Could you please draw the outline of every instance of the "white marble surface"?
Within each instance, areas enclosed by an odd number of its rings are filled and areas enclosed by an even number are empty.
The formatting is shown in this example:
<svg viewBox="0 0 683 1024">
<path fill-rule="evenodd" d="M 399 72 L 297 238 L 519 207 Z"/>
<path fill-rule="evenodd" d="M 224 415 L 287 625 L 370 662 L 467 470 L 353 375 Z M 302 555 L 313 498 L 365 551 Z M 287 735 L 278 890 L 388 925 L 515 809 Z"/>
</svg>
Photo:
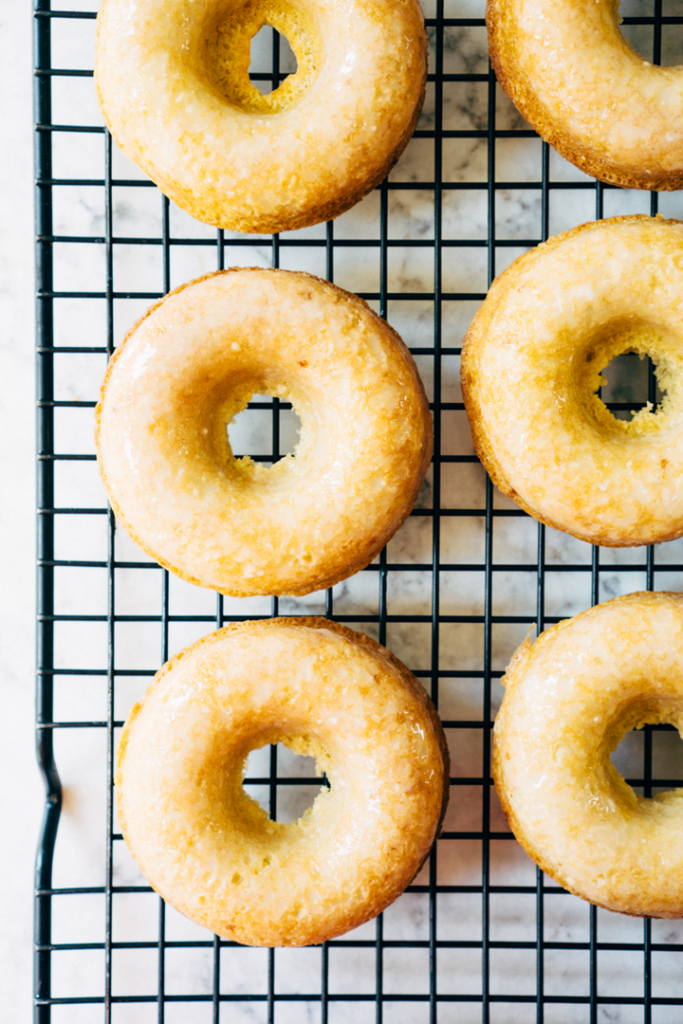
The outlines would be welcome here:
<svg viewBox="0 0 683 1024">
<path fill-rule="evenodd" d="M 0 844 L 1 938 L 0 963 L 2 1019 L 29 1020 L 30 882 L 41 799 L 33 757 L 32 717 L 33 617 L 32 193 L 30 187 L 30 17 L 15 4 L 0 11 L 3 89 L 10 158 L 0 162 L 2 193 L 1 281 L 3 378 L 4 460 L 12 486 L 2 490 L 1 540 L 3 553 L 0 754 L 5 760 L 3 806 L 12 824 L 12 842 Z M 82 729 L 59 733 L 55 746 L 66 795 L 55 861 L 55 885 L 101 885 L 104 871 L 104 731 Z M 496 195 L 497 236 L 521 245 L 497 250 L 499 271 L 540 234 L 540 193 L 511 188 Z M 104 227 L 102 189 L 84 187 L 55 194 L 55 233 L 101 235 Z M 84 896 L 55 901 L 55 941 L 103 941 L 103 898 Z M 155 190 L 116 189 L 114 233 L 120 236 L 160 235 L 161 198 Z M 104 623 L 60 624 L 56 631 L 57 664 L 83 668 L 106 664 Z M 58 612 L 95 613 L 106 611 L 105 573 L 95 569 L 56 572 Z M 389 194 L 390 235 L 398 240 L 433 237 L 432 193 L 411 189 Z M 100 245 L 58 246 L 56 288 L 103 288 L 103 257 Z M 102 994 L 101 951 L 55 956 L 55 995 Z M 57 523 L 57 557 L 101 559 L 106 549 L 105 517 L 63 519 Z M 103 302 L 61 301 L 56 322 L 58 344 L 102 344 Z M 115 289 L 161 289 L 160 248 L 116 246 Z M 102 177 L 101 136 L 55 136 L 55 176 Z M 486 238 L 485 193 L 447 192 L 444 202 L 444 238 Z M 64 677 L 56 686 L 56 715 L 67 720 L 104 717 L 103 681 Z M 102 356 L 72 356 L 55 360 L 58 398 L 93 399 L 105 367 Z M 535 938 L 533 897 L 506 895 L 491 899 L 492 940 Z M 159 624 L 117 626 L 117 667 L 140 669 L 159 667 Z M 160 573 L 126 570 L 117 573 L 118 614 L 159 614 Z M 535 991 L 534 950 L 492 952 L 491 991 L 524 994 Z M 158 904 L 151 896 L 116 897 L 115 939 L 156 940 Z M 506 138 L 497 145 L 497 179 L 524 183 L 540 179 L 540 142 Z M 536 559 L 536 525 L 528 519 L 500 519 L 494 533 L 494 561 L 529 563 Z M 481 665 L 483 629 L 478 624 L 442 627 L 441 668 L 474 669 Z M 486 83 L 446 87 L 444 118 L 447 128 L 486 126 Z M 485 249 L 444 249 L 444 289 L 456 291 L 486 290 Z M 56 79 L 54 121 L 100 123 L 90 79 Z M 588 907 L 570 896 L 546 899 L 546 939 L 585 941 L 588 933 Z M 390 249 L 389 290 L 431 290 L 432 250 Z M 439 952 L 439 988 L 445 992 L 480 992 L 480 954 L 476 949 Z M 167 991 L 204 993 L 211 981 L 208 950 L 168 953 Z M 443 519 L 442 561 L 483 561 L 482 519 Z M 486 179 L 486 140 L 454 140 L 444 145 L 444 179 L 467 182 Z M 480 933 L 480 896 L 439 898 L 439 938 L 476 938 Z M 317 991 L 320 951 L 278 951 L 275 981 L 280 991 Z M 332 951 L 331 990 L 373 991 L 375 958 L 364 950 Z M 335 281 L 353 291 L 378 290 L 377 249 L 336 249 Z M 385 991 L 427 991 L 426 950 L 385 952 Z M 156 950 L 115 954 L 113 992 L 155 992 Z M 546 953 L 546 992 L 584 994 L 588 984 L 587 953 Z M 430 614 L 430 576 L 417 570 L 389 576 L 390 613 Z M 548 573 L 546 614 L 572 615 L 590 604 L 589 575 Z M 225 950 L 223 986 L 236 992 L 263 991 L 266 951 Z M 56 22 L 54 66 L 91 67 L 92 22 Z M 56 504 L 104 504 L 94 464 L 61 464 Z M 513 571 L 495 575 L 494 614 L 535 614 L 535 592 L 529 574 Z M 441 612 L 482 614 L 483 574 L 451 573 L 442 577 Z M 644 572 L 622 569 L 643 561 L 641 550 L 603 552 L 602 599 L 644 587 Z M 445 70 L 486 71 L 485 32 L 479 29 L 448 31 Z M 438 864 L 441 882 L 477 885 L 481 876 L 479 844 L 443 844 Z M 444 467 L 444 505 L 481 508 L 485 476 L 478 465 Z M 427 938 L 427 900 L 407 894 L 385 914 L 385 938 Z M 622 953 L 601 956 L 602 992 L 638 995 L 642 990 L 641 957 Z M 390 623 L 386 643 L 413 669 L 429 668 L 429 626 Z M 412 347 L 431 345 L 431 302 L 390 303 L 389 319 Z M 492 883 L 535 884 L 535 868 L 514 842 L 492 842 Z M 389 545 L 389 560 L 419 564 L 431 560 L 429 519 L 411 519 Z M 444 718 L 477 719 L 482 715 L 479 680 L 442 682 L 440 710 Z M 377 577 L 361 573 L 335 588 L 335 611 L 352 615 L 377 612 Z M 549 227 L 554 234 L 595 215 L 592 192 L 553 191 Z M 57 450 L 92 452 L 92 411 L 61 410 L 56 422 Z M 379 198 L 375 193 L 335 223 L 336 238 L 378 237 Z M 172 249 L 171 286 L 216 268 L 212 247 L 179 246 Z M 476 830 L 482 821 L 478 788 L 455 788 L 446 828 Z M 481 773 L 481 730 L 461 730 L 453 745 L 453 775 L 473 776 Z M 394 180 L 419 182 L 431 178 L 431 143 L 416 138 L 393 173 Z M 214 595 L 172 578 L 172 613 L 213 615 Z M 554 563 L 590 562 L 589 546 L 548 530 L 547 559 Z M 444 413 L 444 453 L 470 453 L 473 447 L 463 412 Z M 600 938 L 639 942 L 642 923 L 600 912 Z M 444 307 L 445 344 L 457 344 L 477 306 L 462 302 Z M 656 994 L 683 993 L 679 961 L 663 953 L 655 965 Z M 282 248 L 282 266 L 324 273 L 324 249 Z M 527 627 L 512 625 L 494 629 L 494 668 L 503 668 Z M 225 264 L 269 266 L 270 250 L 260 239 L 245 247 L 229 248 Z M 649 210 L 648 194 L 610 191 L 605 194 L 606 214 Z M 143 676 L 118 680 L 116 717 L 122 719 L 148 683 Z M 393 1024 L 422 1024 L 426 1004 L 389 1003 L 384 1020 Z M 188 238 L 212 238 L 214 232 L 172 207 L 171 234 Z M 209 623 L 172 623 L 170 654 L 210 630 Z M 479 1022 L 482 1010 L 475 1004 L 441 1004 L 438 1021 Z M 190 1024 L 210 1019 L 203 1004 L 168 1005 L 166 1021 Z M 116 342 L 146 307 L 145 301 L 116 301 Z M 332 1022 L 374 1020 L 372 1004 L 332 1004 Z M 495 1024 L 535 1021 L 531 1004 L 507 1004 L 492 1011 Z M 277 1023 L 316 1021 L 316 1004 L 278 1004 Z M 123 844 L 116 843 L 115 880 L 119 885 L 142 881 Z M 54 1013 L 54 1021 L 81 1024 L 102 1020 L 101 1007 L 85 1006 Z M 167 938 L 188 939 L 209 936 L 168 909 Z M 642 1007 L 602 1006 L 598 1020 L 625 1024 L 642 1019 Z M 457 358 L 444 358 L 442 399 L 460 400 Z M 546 1024 L 587 1021 L 585 1006 L 546 1007 Z M 281 600 L 280 612 L 323 611 L 323 595 Z M 115 1021 L 131 1024 L 155 1020 L 155 1006 L 117 1008 Z M 262 1004 L 242 1003 L 221 1019 L 243 1023 L 262 1020 Z M 225 612 L 269 612 L 269 599 L 225 600 Z M 523 124 L 504 96 L 498 95 L 498 127 Z M 571 182 L 583 175 L 552 154 L 552 179 Z M 452 0 L 446 14 L 481 15 L 481 0 Z M 655 923 L 655 941 L 683 941 L 678 923 Z M 683 541 L 658 548 L 658 563 L 683 561 Z M 638 737 L 620 753 L 623 769 L 638 771 Z M 116 153 L 114 176 L 140 178 L 140 171 Z M 116 557 L 135 559 L 141 554 L 120 530 Z M 683 196 L 662 196 L 662 212 L 683 215 Z M 659 1008 L 655 1024 L 680 1022 L 680 1009 Z M 680 760 L 680 742 L 676 739 L 659 754 L 662 763 Z M 430 358 L 417 356 L 428 389 L 432 386 Z M 93 0 L 63 0 L 62 8 L 93 9 Z M 679 590 L 683 580 L 661 575 L 657 585 Z M 494 797 L 492 828 L 506 829 Z M 434 123 L 429 93 L 421 125 Z M 324 238 L 324 227 L 299 232 L 301 237 Z M 420 500 L 428 507 L 432 496 L 428 481 Z M 496 507 L 513 507 L 498 494 Z M 361 935 L 374 938 L 373 923 Z"/>
<path fill-rule="evenodd" d="M 0 805 L 4 832 L 0 848 L 0 1019 L 25 1024 L 31 1019 L 31 968 L 33 860 L 42 805 L 41 787 L 35 763 L 33 735 L 34 617 L 34 502 L 33 261 L 31 59 L 31 5 L 7 2 L 0 5 L 0 100 L 3 153 L 0 163 L 0 379 L 3 383 L 0 405 L 3 481 L 0 493 L 0 774 Z"/>
</svg>

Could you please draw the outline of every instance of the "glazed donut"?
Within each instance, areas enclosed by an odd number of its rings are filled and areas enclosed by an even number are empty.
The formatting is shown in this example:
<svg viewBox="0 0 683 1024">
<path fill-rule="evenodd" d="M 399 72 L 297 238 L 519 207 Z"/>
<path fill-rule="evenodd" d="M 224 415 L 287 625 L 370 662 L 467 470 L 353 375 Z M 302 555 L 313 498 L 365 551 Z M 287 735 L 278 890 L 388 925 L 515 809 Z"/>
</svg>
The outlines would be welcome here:
<svg viewBox="0 0 683 1024">
<path fill-rule="evenodd" d="M 414 361 L 396 333 L 359 298 L 306 273 L 238 268 L 199 279 L 168 295 L 135 326 L 110 362 L 97 412 L 96 442 L 102 477 L 117 518 L 141 547 L 164 566 L 193 583 L 233 595 L 302 594 L 334 585 L 367 565 L 405 520 L 415 501 L 430 459 L 432 435 L 428 404 Z M 232 454 L 226 426 L 256 392 L 291 401 L 301 420 L 301 436 L 294 453 L 269 468 Z"/>
<path fill-rule="evenodd" d="M 532 646 L 528 639 L 515 654 L 503 680 L 507 690 L 494 727 L 493 773 L 497 791 L 515 837 L 543 871 L 575 894 L 607 909 L 633 915 L 670 918 L 683 916 L 683 789 L 664 792 L 650 798 L 637 796 L 611 763 L 610 756 L 628 730 L 667 721 L 683 731 L 683 595 L 670 593 L 635 593 L 609 601 L 545 631 Z"/>
<path fill-rule="evenodd" d="M 337 217 L 360 200 L 383 179 L 403 151 L 413 131 L 423 103 L 426 78 L 426 36 L 418 0 L 136 0 L 105 0 L 99 15 L 94 78 L 103 115 L 118 144 L 176 204 L 203 222 L 241 232 L 282 232 Z M 266 97 L 249 82 L 251 39 L 266 23 L 289 38 L 299 69 Z"/>
<path fill-rule="evenodd" d="M 554 238 L 517 259 L 495 282 L 465 337 L 461 366 L 464 400 L 477 451 L 495 484 L 538 520 L 592 543 L 613 546 L 641 545 L 673 539 L 683 532 L 683 223 L 644 216 L 633 216 L 589 223 Z M 660 386 L 668 391 L 658 412 L 643 408 L 630 422 L 615 419 L 596 393 L 606 381 L 601 372 L 617 354 L 632 352 L 653 357 Z"/>
<path fill-rule="evenodd" d="M 683 66 L 667 67 L 654 66 L 634 51 L 619 31 L 619 0 L 487 0 L 486 16 L 491 60 L 499 82 L 523 116 L 545 140 L 554 146 L 561 155 L 587 173 L 604 181 L 630 188 L 673 190 L 683 187 Z"/>
<path fill-rule="evenodd" d="M 440 829 L 448 800 L 449 760 L 441 723 L 425 691 L 403 664 L 370 638 L 321 618 L 283 618 L 236 624 L 207 636 L 172 659 L 156 676 L 141 705 L 133 708 L 121 736 L 116 777 L 118 815 L 127 844 L 150 884 L 179 911 L 218 935 L 249 945 L 302 945 L 324 942 L 371 919 L 397 897 L 419 871 Z M 252 749 L 279 742 L 316 759 L 318 775 L 326 774 L 331 788 L 322 790 L 309 810 L 293 824 L 276 823 L 243 791 L 246 756 Z"/>
</svg>

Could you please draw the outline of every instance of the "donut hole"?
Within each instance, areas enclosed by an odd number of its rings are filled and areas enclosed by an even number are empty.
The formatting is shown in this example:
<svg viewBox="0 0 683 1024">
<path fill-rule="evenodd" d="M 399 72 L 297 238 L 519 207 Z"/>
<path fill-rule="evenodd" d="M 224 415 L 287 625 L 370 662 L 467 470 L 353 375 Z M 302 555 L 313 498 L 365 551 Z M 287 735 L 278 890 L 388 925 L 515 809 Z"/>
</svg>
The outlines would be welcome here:
<svg viewBox="0 0 683 1024">
<path fill-rule="evenodd" d="M 599 396 L 616 420 L 630 422 L 642 409 L 653 415 L 661 407 L 667 391 L 662 387 L 656 371 L 657 365 L 651 357 L 634 351 L 629 351 L 616 356 L 602 371 L 602 376 L 607 382 L 600 388 Z"/>
<path fill-rule="evenodd" d="M 680 56 L 683 42 L 681 26 L 668 24 L 662 34 L 659 51 L 655 51 L 655 36 L 654 21 L 643 24 L 620 24 L 619 29 L 623 37 L 636 54 L 648 63 L 667 67 L 680 66 Z M 648 5 L 650 10 L 642 11 L 642 0 L 621 0 L 619 7 L 619 18 L 642 18 L 644 14 L 652 16 L 652 4 Z"/>
<path fill-rule="evenodd" d="M 611 763 L 625 783 L 633 789 L 638 796 L 647 798 L 675 791 L 683 787 L 683 740 L 676 727 L 666 721 L 666 716 L 655 710 L 650 712 L 646 711 L 639 716 L 640 720 L 628 728 L 610 754 Z M 671 718 L 679 718 L 675 713 Z"/>
<path fill-rule="evenodd" d="M 321 770 L 315 757 L 297 753 L 283 742 L 253 748 L 247 759 L 243 784 L 246 794 L 258 803 L 272 820 L 285 824 L 299 823 L 313 805 L 320 794 L 327 791 L 329 785 Z"/>
<path fill-rule="evenodd" d="M 321 50 L 316 26 L 305 12 L 283 0 L 248 0 L 245 4 L 222 3 L 213 21 L 207 24 L 200 73 L 206 84 L 233 107 L 255 114 L 276 114 L 294 107 L 312 87 L 321 65 Z"/>
<path fill-rule="evenodd" d="M 644 743 L 645 733 L 644 729 L 631 729 L 626 733 L 612 753 L 610 759 L 612 764 L 619 774 L 639 795 L 643 795 L 643 780 L 645 775 L 644 756 Z"/>
<path fill-rule="evenodd" d="M 265 25 L 251 38 L 251 63 L 249 69 L 249 79 L 254 86 L 262 95 L 270 95 L 288 76 L 297 72 L 298 62 L 286 36 L 281 34 L 270 25 Z"/>
<path fill-rule="evenodd" d="M 625 24 L 620 19 L 636 17 L 642 18 L 642 0 L 621 0 L 618 10 L 619 28 L 620 33 L 631 48 L 645 61 L 654 63 L 654 24 Z"/>
<path fill-rule="evenodd" d="M 290 401 L 268 393 L 252 394 L 247 404 L 228 423 L 226 428 L 232 453 L 235 459 L 248 460 L 267 468 L 287 457 L 296 457 L 302 426 L 299 416 Z"/>
<path fill-rule="evenodd" d="M 583 395 L 578 400 L 599 432 L 633 439 L 658 433 L 669 421 L 671 412 L 680 412 L 675 383 L 683 371 L 683 363 L 678 354 L 678 341 L 657 324 L 608 323 L 582 346 L 577 346 L 574 368 L 569 375 L 578 374 L 578 386 Z"/>
</svg>

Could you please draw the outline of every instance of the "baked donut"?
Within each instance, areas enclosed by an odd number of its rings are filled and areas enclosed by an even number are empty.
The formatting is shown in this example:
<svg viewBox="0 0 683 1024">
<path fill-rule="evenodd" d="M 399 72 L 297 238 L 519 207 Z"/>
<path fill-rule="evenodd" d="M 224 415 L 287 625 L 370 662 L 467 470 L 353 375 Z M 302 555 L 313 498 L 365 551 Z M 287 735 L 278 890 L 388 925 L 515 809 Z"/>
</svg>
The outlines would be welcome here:
<svg viewBox="0 0 683 1024">
<path fill-rule="evenodd" d="M 134 327 L 111 360 L 97 411 L 96 441 L 101 474 L 115 514 L 136 542 L 161 564 L 191 582 L 237 596 L 264 594 L 302 594 L 331 586 L 367 565 L 405 520 L 415 502 L 430 459 L 432 434 L 428 404 L 414 361 L 396 333 L 359 298 L 309 274 L 277 270 L 237 269 L 203 277 L 169 294 Z M 256 392 L 291 401 L 301 420 L 300 442 L 293 453 L 269 468 L 233 455 L 226 427 Z"/>
<path fill-rule="evenodd" d="M 561 155 L 587 173 L 603 181 L 630 188 L 673 190 L 683 187 L 683 66 L 667 67 L 654 66 L 633 50 L 619 30 L 619 0 L 487 0 L 486 16 L 491 60 L 498 80 L 522 115 Z"/>
<path fill-rule="evenodd" d="M 119 820 L 128 846 L 151 885 L 178 910 L 218 935 L 249 945 L 303 945 L 324 942 L 375 917 L 402 892 L 419 870 L 439 832 L 448 799 L 449 760 L 441 723 L 423 688 L 401 662 L 368 637 L 321 618 L 282 618 L 236 624 L 207 636 L 168 662 L 158 673 L 141 705 L 135 705 L 123 730 L 118 753 L 116 791 Z M 325 773 L 331 788 L 322 790 L 309 810 L 294 824 L 276 823 L 243 789 L 245 762 L 250 750 L 279 741 L 300 754 L 316 757 L 318 775 Z"/>
<path fill-rule="evenodd" d="M 683 731 L 683 595 L 671 593 L 634 593 L 594 607 L 543 632 L 533 645 L 527 639 L 514 656 L 503 680 L 507 690 L 494 727 L 493 773 L 497 791 L 515 837 L 546 874 L 577 895 L 607 909 L 633 915 L 671 918 L 683 916 L 683 789 L 664 792 L 649 798 L 637 796 L 611 763 L 610 756 L 628 730 L 666 721 Z"/>
<path fill-rule="evenodd" d="M 641 545 L 673 539 L 683 534 L 683 223 L 644 216 L 630 216 L 589 223 L 557 236 L 520 257 L 494 283 L 464 339 L 461 369 L 465 404 L 478 455 L 497 486 L 538 520 L 593 543 L 611 546 Z M 606 381 L 600 372 L 618 355 L 626 351 L 653 357 L 660 386 L 668 392 L 656 413 L 647 405 L 629 422 L 615 419 L 596 392 Z"/>
<path fill-rule="evenodd" d="M 120 147 L 179 206 L 203 222 L 241 232 L 282 232 L 334 218 L 354 205 L 384 178 L 404 149 L 414 129 L 424 98 L 427 64 L 423 18 L 417 0 L 136 0 L 105 0 L 99 14 L 95 63 L 95 83 L 104 118 Z M 287 37 L 297 58 L 298 70 L 266 97 L 249 82 L 250 40 L 266 23 Z"/>
</svg>

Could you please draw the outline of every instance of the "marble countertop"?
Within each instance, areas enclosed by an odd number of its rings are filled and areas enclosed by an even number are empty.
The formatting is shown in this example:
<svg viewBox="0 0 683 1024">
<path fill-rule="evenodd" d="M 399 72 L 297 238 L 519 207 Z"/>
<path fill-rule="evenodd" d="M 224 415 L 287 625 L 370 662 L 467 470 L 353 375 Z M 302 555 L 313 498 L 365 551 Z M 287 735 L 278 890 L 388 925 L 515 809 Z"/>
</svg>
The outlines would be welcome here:
<svg viewBox="0 0 683 1024">
<path fill-rule="evenodd" d="M 0 65 L 6 156 L 0 163 L 0 357 L 5 385 L 0 401 L 7 486 L 0 489 L 0 540 L 3 566 L 0 620 L 0 751 L 6 833 L 0 851 L 0 1017 L 25 1024 L 30 1020 L 31 895 L 33 860 L 43 799 L 33 749 L 34 587 L 33 198 L 31 152 L 31 18 L 25 5 L 7 3 L 0 13 Z M 103 862 L 101 738 L 75 729 L 79 742 L 65 737 L 57 753 L 66 795 L 55 860 L 55 884 L 100 884 Z M 391 176 L 407 187 L 389 196 L 390 236 L 398 240 L 433 238 L 432 193 L 409 186 L 431 177 L 428 140 L 414 139 Z M 498 272 L 526 247 L 524 240 L 540 237 L 540 192 L 512 186 L 496 193 L 496 236 L 510 244 L 497 250 Z M 122 236 L 159 234 L 161 203 L 156 189 L 118 190 L 115 196 L 115 233 Z M 78 188 L 55 202 L 55 233 L 103 234 L 102 190 Z M 486 238 L 485 193 L 453 190 L 444 197 L 444 238 Z M 153 247 L 117 246 L 114 271 L 118 288 L 161 289 L 160 259 Z M 538 139 L 500 139 L 497 151 L 497 179 L 521 185 L 541 178 Z M 432 250 L 396 246 L 390 250 L 390 291 L 431 291 Z M 478 293 L 486 289 L 486 249 L 444 249 L 444 289 Z M 534 991 L 535 951 L 506 950 L 492 956 L 493 990 L 517 995 Z M 486 84 L 471 82 L 445 92 L 444 119 L 447 128 L 486 127 Z M 444 179 L 464 183 L 486 180 L 486 139 L 468 139 L 444 146 Z M 353 291 L 378 289 L 377 251 L 347 247 L 335 251 L 335 281 Z M 547 901 L 545 939 L 581 942 L 587 935 L 588 907 L 572 897 Z M 478 73 L 488 70 L 484 30 L 453 29 L 446 34 L 446 69 Z M 100 121 L 90 79 L 56 80 L 54 120 Z M 75 246 L 60 255 L 57 286 L 96 287 L 103 267 L 96 246 Z M 496 898 L 492 939 L 534 941 L 535 919 L 520 897 Z M 54 918 L 59 941 L 101 941 L 101 908 L 85 898 Z M 570 616 L 588 605 L 587 574 L 549 574 L 546 614 Z M 496 560 L 513 563 L 535 561 L 535 523 L 505 518 L 496 533 Z M 584 994 L 588 983 L 587 956 L 546 952 L 547 991 Z M 604 552 L 601 599 L 644 587 L 644 573 L 628 569 L 643 557 L 631 550 Z M 444 558 L 449 561 L 478 561 L 482 544 L 481 519 L 444 520 Z M 430 574 L 414 571 L 389 584 L 390 609 L 406 614 L 430 614 Z M 431 303 L 390 303 L 389 320 L 413 348 L 431 345 Z M 101 153 L 85 134 L 56 145 L 57 174 L 101 176 Z M 458 901 L 440 897 L 441 938 L 472 938 L 480 934 L 479 896 Z M 556 189 L 551 196 L 550 231 L 556 233 L 594 217 L 594 193 Z M 515 842 L 496 843 L 492 855 L 493 880 L 508 885 L 535 885 L 535 868 Z M 405 895 L 385 914 L 387 938 L 426 937 L 426 901 Z M 473 626 L 443 634 L 442 668 L 474 669 L 481 659 L 481 632 Z M 421 951 L 385 957 L 385 988 L 400 993 L 424 989 L 426 970 Z M 158 607 L 157 571 L 145 582 L 124 571 L 117 583 L 117 609 L 135 616 Z M 76 636 L 60 631 L 56 656 L 65 664 L 88 666 L 102 660 L 102 630 L 82 628 Z M 105 362 L 76 358 L 60 369 L 59 386 L 66 397 L 95 398 Z M 440 954 L 442 991 L 476 992 L 479 951 Z M 430 561 L 428 519 L 414 519 L 390 542 L 389 559 L 400 563 Z M 158 633 L 141 628 L 118 640 L 118 667 L 158 668 Z M 442 582 L 441 611 L 478 615 L 482 605 L 481 578 L 453 577 Z M 91 67 L 91 21 L 56 34 L 55 66 Z M 522 573 L 496 576 L 496 614 L 535 612 L 535 595 Z M 85 956 L 63 964 L 55 974 L 56 989 L 77 994 L 101 989 L 101 963 Z M 280 991 L 306 991 L 319 951 L 278 951 Z M 335 608 L 349 614 L 374 614 L 376 583 L 362 573 L 335 588 Z M 604 954 L 600 977 L 606 991 L 640 994 L 640 960 Z M 478 680 L 442 686 L 441 715 L 463 720 L 481 716 Z M 378 195 L 373 194 L 335 223 L 336 238 L 378 237 Z M 182 244 L 173 250 L 171 286 L 215 269 L 214 249 Z M 392 624 L 387 645 L 413 669 L 427 668 L 424 634 L 411 624 Z M 479 850 L 459 848 L 440 856 L 441 880 L 476 885 L 481 880 Z M 245 992 L 262 983 L 264 950 L 224 956 L 232 990 Z M 485 478 L 478 465 L 444 479 L 445 502 L 481 506 Z M 372 991 L 374 969 L 357 949 L 335 961 L 333 986 Z M 121 902 L 117 926 L 125 939 L 148 938 L 156 927 L 156 898 L 128 907 Z M 62 338 L 83 339 L 102 334 L 101 309 L 74 302 L 58 326 Z M 174 965 L 170 991 L 205 991 L 209 968 L 203 955 L 187 952 Z M 93 574 L 74 585 L 60 582 L 61 609 L 102 608 L 103 582 Z M 59 691 L 57 714 L 72 719 L 102 712 L 102 693 L 65 686 Z M 59 535 L 64 557 L 98 557 L 102 534 L 80 523 Z M 480 792 L 462 786 L 452 800 L 447 828 L 479 828 Z M 172 579 L 172 599 L 186 616 L 212 614 L 214 595 Z M 117 981 L 122 990 L 147 991 L 154 968 L 141 956 L 119 959 Z M 91 410 L 83 420 L 59 419 L 59 445 L 74 451 L 92 450 Z M 558 564 L 590 560 L 590 547 L 549 529 L 547 558 Z M 641 942 L 643 923 L 601 912 L 600 935 L 604 940 Z M 604 213 L 649 212 L 649 193 L 607 190 Z M 462 301 L 444 309 L 444 329 L 452 346 L 458 344 L 477 305 Z M 283 266 L 324 274 L 324 249 L 282 248 Z M 453 752 L 453 774 L 476 775 L 477 739 L 464 732 Z M 498 629 L 494 639 L 494 667 L 503 669 L 527 626 Z M 230 250 L 225 262 L 269 266 L 271 248 L 261 240 Z M 464 413 L 444 420 L 448 452 L 473 451 Z M 212 232 L 172 206 L 171 232 L 188 239 L 208 238 Z M 678 962 L 658 960 L 657 992 L 682 995 Z M 166 936 L 187 940 L 208 937 L 169 908 Z M 180 623 L 171 634 L 171 654 L 211 628 L 204 623 Z M 439 1021 L 480 1021 L 478 1004 L 443 1004 Z M 601 1006 L 599 1020 L 625 1024 L 642 1019 L 642 1007 Z M 460 401 L 457 360 L 448 356 L 443 366 L 443 400 Z M 116 306 L 116 342 L 148 303 L 133 301 Z M 117 718 L 144 692 L 144 679 L 118 684 Z M 586 1007 L 548 1007 L 546 1024 L 584 1022 Z M 280 602 L 281 614 L 323 611 L 322 595 Z M 141 877 L 123 847 L 114 866 L 117 881 L 131 885 Z M 269 600 L 225 600 L 225 613 L 268 613 Z M 71 493 L 104 504 L 97 476 L 70 483 Z M 559 183 L 583 180 L 581 173 L 552 153 L 551 177 Z M 500 92 L 497 109 L 498 127 L 523 127 L 520 116 Z M 653 924 L 654 941 L 683 941 L 683 927 L 674 921 Z M 398 1002 L 385 1019 L 397 1024 L 422 1024 L 415 1005 L 403 1012 Z M 500 1024 L 531 1021 L 529 1004 L 510 1004 Z M 365 1004 L 350 1004 L 354 1012 L 336 1006 L 334 1021 L 365 1022 Z M 288 1012 L 282 1003 L 277 1022 L 317 1020 L 312 1007 Z M 660 211 L 683 217 L 682 193 L 661 196 Z M 482 16 L 481 0 L 452 0 L 452 13 Z M 638 738 L 619 751 L 624 772 L 638 765 Z M 139 170 L 115 151 L 115 177 L 141 178 Z M 236 445 L 258 443 L 258 426 L 249 432 L 243 423 L 230 433 Z M 203 1022 L 202 1007 L 178 1014 L 169 1005 L 167 1021 Z M 101 1009 L 74 1009 L 68 1024 L 101 1020 Z M 660 562 L 681 560 L 682 541 L 658 548 Z M 148 1011 L 133 1007 L 117 1019 L 129 1024 L 151 1020 Z M 119 530 L 117 556 L 138 557 L 136 546 Z M 661 1007 L 656 1024 L 679 1024 L 680 1009 Z M 245 1023 L 260 1019 L 246 1003 L 229 1018 Z M 416 354 L 428 390 L 433 387 L 430 359 Z M 434 124 L 433 94 L 429 91 L 420 126 Z M 324 237 L 324 226 L 297 233 L 307 239 Z M 300 812 L 300 792 L 284 810 L 291 817 Z M 494 805 L 492 828 L 508 827 Z M 76 0 L 68 6 L 91 11 L 95 3 Z M 667 589 L 681 589 L 682 579 L 668 576 Z M 680 750 L 662 754 L 679 768 Z M 636 45 L 648 44 L 639 28 L 632 33 Z M 515 507 L 498 494 L 496 508 Z M 428 485 L 419 500 L 430 504 Z M 629 393 L 627 380 L 613 384 Z M 360 936 L 373 938 L 372 924 Z"/>
<path fill-rule="evenodd" d="M 4 827 L 0 853 L 0 1014 L 3 1020 L 26 1024 L 31 1020 L 32 908 L 33 865 L 42 805 L 42 788 L 35 763 L 33 731 L 35 530 L 34 407 L 33 215 L 31 6 L 20 3 L 6 3 L 0 11 L 0 105 L 2 109 L 4 157 L 0 162 L 0 378 L 4 383 L 0 403 L 0 427 L 4 481 L 0 494 L 0 703 L 0 805 Z"/>
</svg>

